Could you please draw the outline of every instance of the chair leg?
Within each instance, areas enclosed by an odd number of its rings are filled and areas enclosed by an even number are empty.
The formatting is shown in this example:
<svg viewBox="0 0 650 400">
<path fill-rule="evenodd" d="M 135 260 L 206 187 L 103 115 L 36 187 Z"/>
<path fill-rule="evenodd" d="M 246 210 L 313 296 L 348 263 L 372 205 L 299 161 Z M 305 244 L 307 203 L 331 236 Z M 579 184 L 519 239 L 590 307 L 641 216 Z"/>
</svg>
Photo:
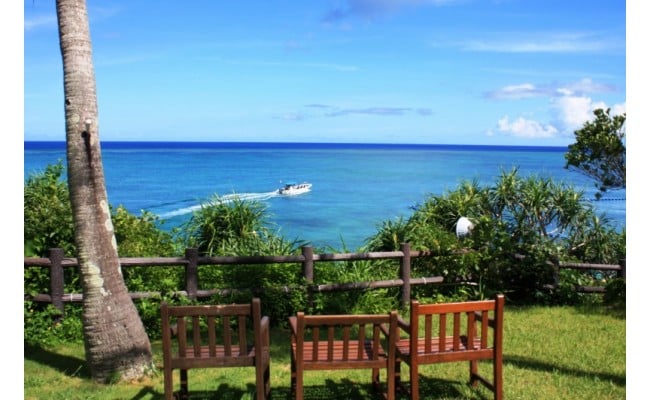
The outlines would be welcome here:
<svg viewBox="0 0 650 400">
<path fill-rule="evenodd" d="M 419 382 L 418 365 L 416 362 L 412 362 L 410 366 L 410 396 L 411 400 L 419 400 Z"/>
<path fill-rule="evenodd" d="M 469 361 L 469 371 L 470 379 L 469 379 L 471 387 L 476 387 L 480 381 L 477 379 L 478 375 L 478 361 L 474 360 L 471 361 Z"/>
<path fill-rule="evenodd" d="M 395 380 L 397 386 L 399 386 L 401 382 L 401 364 L 399 361 L 395 363 L 395 372 L 394 376 Z"/>
<path fill-rule="evenodd" d="M 265 400 L 269 398 L 270 390 L 270 365 L 267 363 L 263 365 L 256 366 L 256 400 Z"/>
<path fill-rule="evenodd" d="M 301 372 L 296 374 L 295 379 L 295 400 L 303 400 L 304 392 L 302 370 Z"/>
<path fill-rule="evenodd" d="M 395 400 L 396 396 L 396 389 L 395 370 L 396 366 L 394 362 L 387 366 L 386 384 L 387 396 L 387 400 Z"/>
<path fill-rule="evenodd" d="M 379 369 L 375 368 L 372 369 L 371 381 L 374 389 L 378 392 L 381 390 L 380 375 Z"/>
<path fill-rule="evenodd" d="M 173 400 L 173 370 L 170 368 L 165 368 L 164 371 L 164 386 L 165 400 Z"/>
<path fill-rule="evenodd" d="M 267 363 L 265 370 L 264 377 L 264 391 L 265 399 L 269 399 L 270 397 L 271 388 L 270 373 L 270 363 Z"/>
<path fill-rule="evenodd" d="M 302 375 L 303 371 L 297 372 L 297 363 L 294 354 L 292 354 L 291 361 L 291 386 L 290 391 L 291 389 L 292 397 L 296 400 L 302 400 L 303 396 L 303 379 Z"/>
<path fill-rule="evenodd" d="M 503 379 L 502 364 L 496 360 L 493 365 L 493 381 L 495 396 L 495 400 L 503 400 Z"/>
<path fill-rule="evenodd" d="M 188 382 L 188 371 L 181 368 L 180 373 L 180 391 L 179 395 L 181 399 L 186 399 L 189 397 Z"/>
<path fill-rule="evenodd" d="M 395 364 L 395 370 L 394 375 L 395 385 L 396 391 L 406 391 L 403 385 L 403 383 L 401 379 L 401 363 L 402 362 L 398 361 Z"/>
</svg>

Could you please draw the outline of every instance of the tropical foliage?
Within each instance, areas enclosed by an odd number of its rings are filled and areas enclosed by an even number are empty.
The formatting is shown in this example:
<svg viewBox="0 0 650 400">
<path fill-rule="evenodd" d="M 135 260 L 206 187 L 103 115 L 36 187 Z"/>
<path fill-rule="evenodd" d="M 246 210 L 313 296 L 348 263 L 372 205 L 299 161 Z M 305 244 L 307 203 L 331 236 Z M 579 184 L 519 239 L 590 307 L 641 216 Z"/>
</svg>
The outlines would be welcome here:
<svg viewBox="0 0 650 400">
<path fill-rule="evenodd" d="M 430 249 L 437 253 L 436 257 L 417 260 L 415 271 L 422 276 L 444 276 L 447 282 L 476 282 L 477 286 L 452 286 L 448 295 L 478 297 L 490 296 L 497 291 L 509 293 L 510 300 L 530 302 L 570 300 L 551 293 L 544 288 L 554 281 L 554 271 L 548 262 L 555 260 L 575 260 L 598 263 L 618 263 L 625 255 L 625 232 L 618 233 L 604 216 L 597 215 L 583 193 L 545 177 L 521 177 L 516 169 L 504 172 L 492 186 L 482 186 L 476 181 L 465 181 L 457 189 L 440 196 L 432 196 L 416 208 L 408 220 L 401 219 L 383 224 L 376 235 L 369 240 L 369 251 L 397 250 L 399 243 L 408 242 L 415 249 Z M 461 217 L 467 217 L 473 222 L 474 228 L 470 236 L 457 239 L 454 234 L 456 221 Z M 426 292 L 419 295 L 431 296 L 436 294 Z"/>
<path fill-rule="evenodd" d="M 75 257 L 74 232 L 67 184 L 63 178 L 64 167 L 60 162 L 54 165 L 47 166 L 44 171 L 32 173 L 26 181 L 24 191 L 24 239 L 25 256 L 40 257 L 47 257 L 50 248 L 62 248 L 66 257 Z M 124 207 L 118 206 L 112 213 L 116 239 L 121 257 L 178 256 L 183 248 L 182 243 L 170 232 L 161 229 L 162 222 L 150 213 L 145 212 L 139 217 L 129 213 Z M 79 323 L 81 316 L 79 308 L 71 305 L 66 305 L 66 318 L 53 326 L 52 319 L 58 321 L 60 312 L 49 305 L 26 300 L 24 310 L 26 338 L 45 338 L 65 340 L 72 338 L 81 339 L 81 331 Z M 134 269 L 123 268 L 122 273 L 130 291 L 159 291 L 165 293 L 179 290 L 183 282 L 183 273 L 176 268 L 158 267 Z M 49 271 L 38 267 L 24 269 L 24 290 L 25 294 L 47 293 L 49 289 Z M 80 278 L 77 269 L 66 268 L 64 279 L 64 293 L 80 293 Z M 158 316 L 158 310 L 155 304 L 149 307 L 144 301 L 137 304 L 143 321 L 154 321 Z"/>
<path fill-rule="evenodd" d="M 47 166 L 44 171 L 31 173 L 24 184 L 24 250 L 25 256 L 45 257 L 50 248 L 63 248 L 66 255 L 72 256 L 74 252 L 74 233 L 68 188 L 62 177 L 64 169 L 61 160 L 57 164 Z"/>
<path fill-rule="evenodd" d="M 565 168 L 578 171 L 595 181 L 598 189 L 597 198 L 601 197 L 604 192 L 615 189 L 622 189 L 626 187 L 626 148 L 624 143 L 626 114 L 610 116 L 610 110 L 596 109 L 594 112 L 595 120 L 586 122 L 581 129 L 575 131 L 576 142 L 570 145 L 568 151 L 565 155 L 566 163 Z"/>
<path fill-rule="evenodd" d="M 252 255 L 282 255 L 299 254 L 303 242 L 296 240 L 290 241 L 278 234 L 273 224 L 269 222 L 270 215 L 266 206 L 257 200 L 247 201 L 235 197 L 225 200 L 219 197 L 215 197 L 202 205 L 181 229 L 184 235 L 184 244 L 188 247 L 198 248 L 200 254 L 208 256 Z M 237 289 L 226 297 L 216 296 L 213 301 L 248 302 L 251 292 L 259 296 L 268 315 L 273 319 L 278 316 L 284 316 L 294 310 L 305 306 L 304 294 L 299 291 L 285 289 L 296 288 L 302 284 L 299 265 L 273 264 L 264 265 L 219 265 L 203 266 L 199 272 L 199 281 L 206 287 L 218 289 Z"/>
<path fill-rule="evenodd" d="M 413 287 L 413 296 L 436 301 L 490 297 L 495 292 L 507 292 L 510 303 L 576 304 L 591 298 L 575 292 L 573 285 L 586 285 L 606 279 L 609 290 L 605 299 L 611 303 L 625 304 L 625 283 L 602 275 L 561 271 L 560 287 L 550 290 L 547 286 L 557 278 L 548 261 L 556 260 L 601 263 L 617 263 L 625 257 L 625 230 L 617 232 L 605 217 L 597 215 L 582 192 L 544 177 L 520 175 L 517 169 L 502 172 L 494 184 L 482 185 L 477 181 L 465 181 L 455 189 L 438 196 L 429 196 L 408 215 L 381 223 L 359 252 L 398 250 L 402 243 L 409 243 L 412 249 L 429 251 L 431 256 L 412 259 L 412 276 L 417 277 L 443 276 L 449 285 L 425 285 Z M 182 256 L 185 248 L 196 247 L 202 256 L 247 255 L 298 255 L 306 241 L 285 239 L 269 220 L 270 215 L 264 203 L 231 198 L 226 201 L 216 197 L 201 205 L 184 226 L 171 230 L 162 229 L 165 223 L 147 211 L 136 217 L 120 206 L 112 210 L 120 257 Z M 264 308 L 274 321 L 284 321 L 286 316 L 300 309 L 318 312 L 374 312 L 399 305 L 399 292 L 395 289 L 361 290 L 318 294 L 307 299 L 299 263 L 294 264 L 202 265 L 199 269 L 199 283 L 204 289 L 233 289 L 206 300 L 213 302 L 246 302 L 252 292 L 262 298 Z M 39 243 L 44 252 L 51 246 L 62 247 L 75 254 L 71 239 L 46 242 L 49 232 L 72 232 L 72 227 L 62 223 L 55 225 L 50 221 L 71 221 L 65 204 L 67 189 L 61 178 L 61 166 L 52 166 L 28 179 L 25 186 L 25 222 L 30 221 L 30 230 L 25 230 L 25 243 Z M 160 335 L 159 302 L 190 303 L 188 299 L 174 294 L 184 287 L 184 276 L 181 268 L 159 266 L 150 268 L 123 267 L 125 282 L 131 292 L 159 292 L 161 297 L 137 300 L 136 305 L 149 335 L 154 339 Z M 391 279 L 398 275 L 400 265 L 392 260 L 319 262 L 314 266 L 317 284 L 363 282 Z M 72 305 L 66 305 L 66 320 L 55 327 L 48 323 L 58 311 L 38 303 L 25 302 L 25 332 L 32 337 L 80 338 L 79 325 L 70 320 L 79 314 Z M 25 271 L 25 293 L 47 292 L 49 278 L 43 270 L 30 268 Z M 456 237 L 455 226 L 460 217 L 468 217 L 473 224 L 471 235 Z M 79 291 L 78 276 L 74 272 L 66 277 L 66 293 Z M 351 250 L 313 249 L 317 252 L 347 252 Z M 49 215 L 40 214 L 44 208 L 52 210 Z M 47 199 L 55 205 L 46 207 Z"/>
</svg>

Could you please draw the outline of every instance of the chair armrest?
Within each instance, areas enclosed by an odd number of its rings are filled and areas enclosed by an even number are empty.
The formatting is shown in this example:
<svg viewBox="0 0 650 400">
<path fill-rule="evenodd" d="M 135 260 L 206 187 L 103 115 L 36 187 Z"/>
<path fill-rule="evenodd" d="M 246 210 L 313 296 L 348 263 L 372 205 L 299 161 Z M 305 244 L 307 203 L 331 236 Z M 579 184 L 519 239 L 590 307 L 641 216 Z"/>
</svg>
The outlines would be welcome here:
<svg viewBox="0 0 650 400">
<path fill-rule="evenodd" d="M 405 331 L 405 332 L 410 333 L 410 323 L 406 322 L 402 317 L 398 316 L 397 322 L 398 328 L 400 328 Z"/>
<path fill-rule="evenodd" d="M 292 336 L 296 336 L 297 334 L 297 319 L 295 316 L 291 316 L 290 318 L 289 316 L 289 325 L 291 330 L 291 334 Z"/>
<path fill-rule="evenodd" d="M 475 322 L 480 322 L 484 319 L 482 317 L 482 313 L 475 311 L 474 314 L 475 318 Z M 492 318 L 488 318 L 488 326 L 494 328 L 495 326 L 495 320 Z"/>
<path fill-rule="evenodd" d="M 390 333 L 389 326 L 388 326 L 385 324 L 380 324 L 379 327 L 380 330 L 384 336 L 388 338 L 390 335 Z"/>
<path fill-rule="evenodd" d="M 261 333 L 268 333 L 270 330 L 270 320 L 268 316 L 263 316 L 261 320 L 260 327 Z"/>
<path fill-rule="evenodd" d="M 400 328 L 408 333 L 410 332 L 410 324 L 405 321 L 399 316 L 397 317 L 398 335 L 399 333 L 399 328 Z M 387 337 L 391 336 L 390 335 L 389 332 L 389 328 L 390 327 L 385 324 L 381 324 L 380 327 L 381 332 Z"/>
</svg>

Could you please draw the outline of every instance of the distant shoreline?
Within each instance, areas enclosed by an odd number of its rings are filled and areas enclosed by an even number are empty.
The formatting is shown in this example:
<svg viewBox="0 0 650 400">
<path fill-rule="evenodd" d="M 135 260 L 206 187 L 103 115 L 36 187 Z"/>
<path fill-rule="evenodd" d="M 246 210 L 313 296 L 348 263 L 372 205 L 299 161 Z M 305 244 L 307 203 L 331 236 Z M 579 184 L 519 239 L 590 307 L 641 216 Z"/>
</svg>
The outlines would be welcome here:
<svg viewBox="0 0 650 400">
<path fill-rule="evenodd" d="M 307 149 L 311 148 L 318 149 L 383 149 L 434 150 L 463 151 L 519 151 L 542 152 L 566 152 L 568 148 L 564 146 L 532 146 L 510 145 L 472 145 L 450 144 L 412 144 L 390 143 L 348 143 L 292 142 L 205 142 L 163 141 L 101 141 L 101 147 L 107 149 L 163 149 L 167 148 L 176 149 L 186 148 L 191 149 L 208 148 L 212 149 L 219 148 L 227 149 L 232 148 L 266 148 Z M 65 149 L 65 141 L 24 141 L 24 150 Z"/>
</svg>

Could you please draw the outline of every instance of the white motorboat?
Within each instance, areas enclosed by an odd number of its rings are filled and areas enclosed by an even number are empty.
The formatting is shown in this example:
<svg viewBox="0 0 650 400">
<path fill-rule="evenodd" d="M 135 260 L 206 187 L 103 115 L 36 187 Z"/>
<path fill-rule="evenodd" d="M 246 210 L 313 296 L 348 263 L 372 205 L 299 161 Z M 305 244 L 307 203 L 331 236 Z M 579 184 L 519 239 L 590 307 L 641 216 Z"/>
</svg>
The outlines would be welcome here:
<svg viewBox="0 0 650 400">
<path fill-rule="evenodd" d="M 278 189 L 278 194 L 283 195 L 296 195 L 305 193 L 311 191 L 312 183 L 302 182 L 304 183 L 289 183 L 285 184 L 282 188 Z"/>
</svg>

